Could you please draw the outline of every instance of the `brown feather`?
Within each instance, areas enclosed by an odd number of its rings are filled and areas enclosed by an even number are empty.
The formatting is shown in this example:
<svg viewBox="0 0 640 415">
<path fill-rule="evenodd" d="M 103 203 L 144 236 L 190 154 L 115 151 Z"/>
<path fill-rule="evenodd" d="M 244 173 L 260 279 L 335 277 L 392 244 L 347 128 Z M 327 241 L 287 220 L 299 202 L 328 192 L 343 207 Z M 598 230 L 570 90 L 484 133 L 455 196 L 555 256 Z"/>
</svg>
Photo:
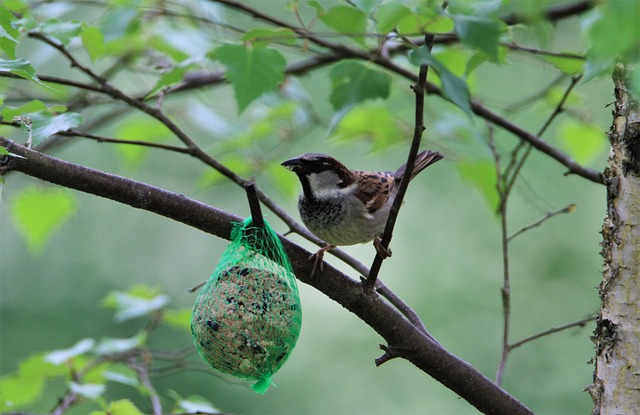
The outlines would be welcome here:
<svg viewBox="0 0 640 415">
<path fill-rule="evenodd" d="M 357 191 L 355 195 L 358 199 L 362 201 L 369 213 L 373 213 L 385 205 L 392 191 L 395 179 L 393 174 L 389 172 L 371 172 L 353 171 L 357 178 Z"/>
<path fill-rule="evenodd" d="M 414 178 L 427 167 L 442 159 L 444 157 L 438 152 L 426 150 L 419 153 L 416 157 L 416 159 L 410 180 Z M 404 164 L 398 168 L 394 175 L 396 179 L 401 180 L 404 176 L 406 168 L 406 164 Z"/>
</svg>

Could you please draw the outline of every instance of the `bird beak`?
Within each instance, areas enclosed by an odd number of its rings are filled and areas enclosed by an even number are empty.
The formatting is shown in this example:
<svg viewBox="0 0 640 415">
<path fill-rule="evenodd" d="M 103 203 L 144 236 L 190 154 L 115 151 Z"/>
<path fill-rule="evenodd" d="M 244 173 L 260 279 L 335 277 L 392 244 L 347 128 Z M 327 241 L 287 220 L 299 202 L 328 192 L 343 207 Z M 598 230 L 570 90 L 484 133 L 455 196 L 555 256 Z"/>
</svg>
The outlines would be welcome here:
<svg viewBox="0 0 640 415">
<path fill-rule="evenodd" d="M 291 171 L 294 171 L 296 168 L 301 166 L 301 163 L 299 158 L 292 158 L 281 163 L 281 165 Z"/>
</svg>

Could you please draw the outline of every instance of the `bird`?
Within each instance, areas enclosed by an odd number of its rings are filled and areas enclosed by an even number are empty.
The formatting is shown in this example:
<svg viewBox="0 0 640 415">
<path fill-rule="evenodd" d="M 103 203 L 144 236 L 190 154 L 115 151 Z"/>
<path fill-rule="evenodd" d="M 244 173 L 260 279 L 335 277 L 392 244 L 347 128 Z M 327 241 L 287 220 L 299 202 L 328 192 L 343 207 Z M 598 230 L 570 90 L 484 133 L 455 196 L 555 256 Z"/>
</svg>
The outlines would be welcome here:
<svg viewBox="0 0 640 415">
<path fill-rule="evenodd" d="M 301 219 L 310 232 L 324 241 L 327 245 L 314 254 L 315 261 L 311 276 L 319 266 L 322 272 L 322 259 L 325 252 L 338 246 L 345 246 L 373 242 L 377 252 L 384 258 L 390 256 L 392 252 L 380 244 L 380 238 L 384 231 L 390 210 L 406 170 L 406 163 L 399 167 L 395 172 L 350 170 L 344 164 L 327 154 L 315 153 L 306 153 L 285 161 L 280 164 L 296 174 L 302 186 L 298 201 L 298 208 Z M 425 150 L 418 154 L 409 181 L 429 166 L 442 159 L 443 155 L 436 151 Z"/>
</svg>

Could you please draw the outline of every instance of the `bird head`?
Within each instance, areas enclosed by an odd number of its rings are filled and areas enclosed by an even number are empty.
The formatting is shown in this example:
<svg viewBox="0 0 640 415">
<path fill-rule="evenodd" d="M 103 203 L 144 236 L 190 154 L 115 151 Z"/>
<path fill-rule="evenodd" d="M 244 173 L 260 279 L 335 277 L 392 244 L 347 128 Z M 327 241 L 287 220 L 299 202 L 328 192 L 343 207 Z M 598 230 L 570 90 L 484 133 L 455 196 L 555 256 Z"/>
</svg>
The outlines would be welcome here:
<svg viewBox="0 0 640 415">
<path fill-rule="evenodd" d="M 302 185 L 304 196 L 311 199 L 316 200 L 327 198 L 333 196 L 354 183 L 356 179 L 350 170 L 337 160 L 332 157 L 325 154 L 315 153 L 307 153 L 285 161 L 281 165 L 295 173 L 298 177 Z"/>
</svg>

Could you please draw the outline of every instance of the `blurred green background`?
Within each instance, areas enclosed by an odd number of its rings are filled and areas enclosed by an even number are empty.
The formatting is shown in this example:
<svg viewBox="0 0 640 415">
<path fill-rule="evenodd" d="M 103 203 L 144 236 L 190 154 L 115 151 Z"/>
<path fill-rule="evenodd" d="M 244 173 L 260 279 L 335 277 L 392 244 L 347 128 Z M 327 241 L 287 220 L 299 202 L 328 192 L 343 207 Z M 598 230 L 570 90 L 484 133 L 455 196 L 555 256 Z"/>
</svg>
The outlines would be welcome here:
<svg viewBox="0 0 640 415">
<path fill-rule="evenodd" d="M 144 318 L 119 324 L 101 302 L 108 293 L 138 284 L 154 286 L 171 297 L 170 308 L 190 308 L 197 295 L 187 290 L 209 277 L 226 242 L 183 225 L 97 197 L 78 193 L 78 212 L 58 230 L 40 254 L 30 253 L 11 220 L 10 207 L 14 196 L 27 186 L 49 186 L 14 172 L 3 185 L 0 206 L 0 367 L 3 375 L 16 370 L 18 362 L 37 352 L 70 347 L 82 338 L 131 337 L 144 323 Z M 421 315 L 431 333 L 450 351 L 494 379 L 501 351 L 502 309 L 501 305 L 502 261 L 499 221 L 481 193 L 458 175 L 456 162 L 488 156 L 482 120 L 468 121 L 440 98 L 428 97 L 424 146 L 445 153 L 445 160 L 424 172 L 412 183 L 391 244 L 394 254 L 383 266 L 380 278 Z M 403 360 L 393 360 L 376 369 L 374 363 L 381 338 L 364 323 L 314 289 L 300 283 L 304 323 L 299 341 L 287 364 L 273 377 L 276 386 L 260 397 L 245 385 L 232 384 L 204 371 L 183 370 L 154 379 L 159 393 L 175 390 L 182 396 L 201 395 L 224 411 L 246 414 L 389 414 L 473 414 L 478 413 L 463 400 Z M 562 176 L 566 169 L 547 157 L 534 151 L 511 198 L 508 221 L 511 234 L 551 211 L 576 203 L 573 214 L 558 216 L 516 238 L 511 245 L 512 341 L 597 313 L 599 303 L 596 287 L 600 280 L 599 231 L 605 212 L 605 188 L 575 176 Z M 583 388 L 591 382 L 593 347 L 589 339 L 593 324 L 539 339 L 514 351 L 508 362 L 503 387 L 539 414 L 589 414 L 592 402 Z M 135 169 L 124 163 L 117 146 L 77 140 L 53 151 L 53 156 L 136 179 L 185 195 L 244 217 L 249 213 L 243 189 L 223 182 L 209 188 L 197 185 L 204 169 L 195 159 L 152 149 Z M 403 162 L 409 133 L 400 144 L 375 153 L 365 141 L 344 143 L 327 136 L 329 80 L 325 68 L 297 80 L 324 121 L 301 132 L 295 139 L 268 152 L 273 164 L 307 151 L 329 152 L 354 169 L 393 170 Z M 509 65 L 481 67 L 475 77 L 473 93 L 493 108 L 506 109 L 553 81 L 558 71 L 527 56 L 510 60 Z M 606 132 L 610 123 L 611 82 L 599 78 L 581 86 L 571 109 Z M 230 89 L 207 90 L 198 97 L 206 107 L 221 113 L 229 125 L 248 122 L 269 105 L 260 102 L 238 119 Z M 297 179 L 290 174 L 286 190 L 265 175 L 257 175 L 257 183 L 296 218 Z M 162 327 L 149 338 L 152 350 L 179 351 L 191 345 L 191 334 Z M 534 103 L 509 116 L 512 121 L 536 132 L 549 114 L 551 106 Z M 394 81 L 391 101 L 408 127 L 412 123 L 413 96 L 405 80 Z M 181 123 L 190 124 L 198 106 L 185 95 L 165 102 L 164 110 Z M 554 33 L 553 48 L 573 45 L 579 24 L 575 19 Z M 145 408 L 147 403 L 134 389 L 111 384 L 106 396 L 131 398 Z M 368 245 L 344 249 L 367 264 L 371 262 L 375 251 Z M 62 389 L 48 388 L 47 399 L 32 410 L 36 413 L 51 410 Z M 517 142 L 515 138 L 498 129 L 495 140 L 505 152 Z M 590 165 L 601 170 L 606 165 L 606 141 L 603 133 L 602 148 Z M 190 126 L 198 142 L 205 145 L 209 139 L 204 123 Z M 553 145 L 563 145 L 556 138 L 562 118 L 544 135 Z M 39 67 L 61 63 L 50 54 L 37 57 Z M 277 232 L 288 231 L 276 217 L 266 214 Z M 357 278 L 350 270 L 330 255 L 327 260 Z M 47 68 L 46 73 L 69 70 L 64 64 Z M 314 247 L 294 235 L 290 238 L 313 251 Z M 188 359 L 206 369 L 194 351 Z"/>
</svg>

